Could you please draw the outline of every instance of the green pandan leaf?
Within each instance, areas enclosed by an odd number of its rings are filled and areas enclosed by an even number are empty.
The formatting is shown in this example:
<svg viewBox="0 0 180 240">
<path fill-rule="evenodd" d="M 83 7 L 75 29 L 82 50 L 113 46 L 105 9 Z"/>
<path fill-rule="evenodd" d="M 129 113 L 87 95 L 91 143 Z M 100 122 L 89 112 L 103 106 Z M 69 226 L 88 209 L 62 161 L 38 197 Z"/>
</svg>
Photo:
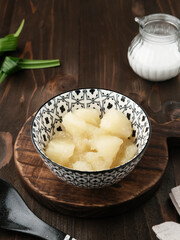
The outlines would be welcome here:
<svg viewBox="0 0 180 240">
<path fill-rule="evenodd" d="M 33 69 L 48 68 L 53 67 L 60 66 L 60 62 L 59 59 L 49 60 L 38 60 L 24 59 L 13 57 L 6 56 L 1 66 L 0 71 L 0 83 L 2 83 L 5 78 L 9 75 L 13 74 L 13 73 L 18 71 L 21 69 Z"/>
<path fill-rule="evenodd" d="M 0 52 L 12 51 L 16 50 L 17 46 L 18 38 L 23 28 L 24 24 L 24 19 L 23 19 L 17 31 L 15 32 L 17 33 L 6 35 L 5 37 L 1 38 L 0 39 Z"/>
</svg>

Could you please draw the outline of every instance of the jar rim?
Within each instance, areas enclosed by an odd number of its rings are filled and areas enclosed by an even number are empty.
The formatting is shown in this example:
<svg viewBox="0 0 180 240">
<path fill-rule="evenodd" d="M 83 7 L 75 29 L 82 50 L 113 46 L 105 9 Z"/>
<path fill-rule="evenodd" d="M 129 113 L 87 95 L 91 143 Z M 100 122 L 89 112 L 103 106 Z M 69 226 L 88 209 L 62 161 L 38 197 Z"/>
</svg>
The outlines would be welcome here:
<svg viewBox="0 0 180 240">
<path fill-rule="evenodd" d="M 154 37 L 154 40 L 157 40 L 161 38 L 161 41 L 169 41 L 173 40 L 178 37 L 178 36 L 180 33 L 180 20 L 174 16 L 168 14 L 156 13 L 158 14 L 153 14 L 140 18 L 136 17 L 135 20 L 135 21 L 139 23 L 139 28 L 140 32 L 144 37 L 151 38 L 151 41 Z M 166 31 L 166 35 L 164 34 L 153 32 L 148 31 L 148 26 L 158 24 L 159 23 L 169 25 L 169 28 L 171 28 L 171 32 L 167 32 L 168 31 L 166 27 L 165 26 Z M 154 30 L 153 26 L 151 26 L 151 30 L 155 31 Z M 163 29 L 160 30 L 163 31 Z M 173 32 L 172 30 L 173 28 Z"/>
</svg>

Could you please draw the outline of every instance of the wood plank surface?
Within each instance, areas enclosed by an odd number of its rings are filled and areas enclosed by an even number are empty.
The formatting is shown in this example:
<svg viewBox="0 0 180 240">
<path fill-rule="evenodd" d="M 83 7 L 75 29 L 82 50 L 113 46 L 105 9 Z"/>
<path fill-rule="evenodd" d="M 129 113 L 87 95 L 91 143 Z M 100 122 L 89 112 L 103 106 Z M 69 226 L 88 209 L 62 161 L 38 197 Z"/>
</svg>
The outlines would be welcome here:
<svg viewBox="0 0 180 240">
<path fill-rule="evenodd" d="M 179 173 L 179 151 L 180 93 L 180 75 L 168 81 L 160 83 L 153 83 L 145 80 L 135 74 L 129 66 L 127 58 L 127 50 L 131 41 L 139 31 L 133 17 L 147 15 L 153 13 L 167 13 L 180 18 L 180 0 L 174 0 L 82 0 L 0 0 L 0 37 L 16 31 L 23 18 L 25 19 L 25 24 L 19 39 L 17 51 L 7 55 L 35 59 L 51 59 L 60 58 L 61 66 L 57 68 L 34 70 L 25 70 L 8 77 L 0 86 L 0 177 L 13 184 L 22 196 L 29 207 L 36 215 L 51 225 L 73 236 L 79 240 L 117 240 L 121 239 L 128 240 L 157 240 L 152 230 L 152 226 L 165 221 L 174 221 L 179 222 L 179 218 L 168 196 L 171 188 L 180 184 Z M 15 142 L 19 132 L 26 121 L 45 101 L 61 92 L 70 90 L 79 87 L 97 87 L 108 88 L 122 93 L 129 96 L 143 107 L 149 116 L 153 125 L 153 131 L 159 136 L 163 138 L 163 148 L 168 150 L 169 160 L 159 187 L 147 201 L 141 204 L 137 208 L 113 217 L 106 217 L 95 219 L 68 216 L 55 210 L 51 210 L 38 201 L 25 186 L 15 166 L 13 150 Z M 0 229 L 0 240 L 24 240 L 39 239 L 34 237 Z M 160 146 L 158 137 L 153 147 Z"/>
</svg>

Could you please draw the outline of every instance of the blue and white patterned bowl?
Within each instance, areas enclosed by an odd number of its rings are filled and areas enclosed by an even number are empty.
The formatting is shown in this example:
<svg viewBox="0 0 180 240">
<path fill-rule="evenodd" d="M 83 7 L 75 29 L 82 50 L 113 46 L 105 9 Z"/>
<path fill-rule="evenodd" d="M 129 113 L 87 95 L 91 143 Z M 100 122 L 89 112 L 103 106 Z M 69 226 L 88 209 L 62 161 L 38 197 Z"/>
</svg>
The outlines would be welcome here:
<svg viewBox="0 0 180 240">
<path fill-rule="evenodd" d="M 151 130 L 150 122 L 147 115 L 140 106 L 128 97 L 116 92 L 110 90 L 90 88 L 88 89 L 79 89 L 66 92 L 58 95 L 46 102 L 37 112 L 33 120 L 31 130 L 31 136 L 33 144 L 44 162 L 53 173 L 62 180 L 76 186 L 88 188 L 100 188 L 111 185 L 119 181 L 129 174 L 135 167 L 142 157 L 149 142 Z M 48 142 L 55 133 L 62 130 L 61 126 L 63 117 L 66 113 L 72 110 L 78 109 L 79 108 L 95 108 L 101 111 L 101 117 L 105 113 L 107 109 L 113 108 L 123 112 L 130 120 L 133 126 L 133 134 L 135 138 L 135 142 L 138 148 L 138 153 L 134 158 L 125 164 L 108 170 L 96 171 L 82 171 L 70 169 L 62 166 L 50 160 L 45 153 L 45 149 Z"/>
</svg>

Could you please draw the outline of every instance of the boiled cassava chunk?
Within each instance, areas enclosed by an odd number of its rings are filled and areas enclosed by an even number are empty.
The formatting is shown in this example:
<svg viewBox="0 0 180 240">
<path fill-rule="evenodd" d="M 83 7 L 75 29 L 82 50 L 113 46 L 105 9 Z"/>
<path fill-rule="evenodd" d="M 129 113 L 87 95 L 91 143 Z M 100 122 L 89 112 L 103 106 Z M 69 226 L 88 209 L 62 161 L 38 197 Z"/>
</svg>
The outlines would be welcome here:
<svg viewBox="0 0 180 240">
<path fill-rule="evenodd" d="M 130 120 L 120 111 L 118 111 L 114 109 L 111 109 L 107 111 L 101 120 L 100 127 L 106 131 L 108 133 L 117 136 L 121 138 L 128 138 L 132 133 L 132 129 Z"/>
<path fill-rule="evenodd" d="M 127 162 L 135 156 L 137 152 L 137 146 L 133 143 L 129 144 L 126 148 L 124 153 L 124 157 L 122 158 L 120 163 L 123 164 Z"/>
<path fill-rule="evenodd" d="M 74 169 L 82 171 L 92 171 L 93 170 L 91 164 L 87 163 L 89 162 L 81 161 L 76 161 L 76 162 L 72 164 L 73 168 Z"/>
<path fill-rule="evenodd" d="M 80 153 L 86 152 L 90 150 L 91 146 L 90 148 L 90 144 L 89 139 L 88 139 L 84 137 L 84 138 L 79 137 L 75 137 L 73 138 L 75 145 L 75 152 Z"/>
<path fill-rule="evenodd" d="M 103 136 L 99 136 L 91 140 L 91 149 L 98 152 L 101 157 L 103 157 L 107 164 L 107 168 L 110 168 L 117 153 L 120 147 L 123 142 L 123 140 L 118 137 L 109 135 L 101 135 Z"/>
<path fill-rule="evenodd" d="M 86 134 L 87 125 L 86 124 L 84 120 L 80 119 L 74 114 L 72 112 L 68 112 L 63 118 L 63 126 L 64 126 L 66 131 L 73 136 L 85 136 Z"/>
<path fill-rule="evenodd" d="M 118 154 L 117 155 L 116 161 L 114 162 L 114 166 L 121 165 L 127 162 L 134 157 L 137 153 L 138 148 L 137 147 L 132 141 L 133 140 L 127 139 L 125 139 L 119 150 Z"/>
<path fill-rule="evenodd" d="M 109 168 L 109 165 L 102 156 L 99 156 L 101 155 L 97 152 L 86 152 L 83 156 L 84 161 L 89 162 L 87 163 L 91 164 L 93 170 L 96 171 L 104 170 Z"/>
<path fill-rule="evenodd" d="M 64 132 L 60 132 L 57 136 L 56 134 L 55 137 L 49 141 L 49 142 L 46 149 L 46 154 L 48 157 L 50 159 L 58 164 L 66 166 L 70 157 L 73 155 L 75 147 L 75 145 L 70 135 Z"/>
<path fill-rule="evenodd" d="M 106 134 L 106 131 L 100 128 L 90 124 L 87 124 L 87 129 L 86 130 L 87 136 L 89 139 L 102 135 Z"/>
<path fill-rule="evenodd" d="M 97 126 L 99 126 L 100 120 L 99 115 L 99 111 L 95 109 L 85 108 L 80 108 L 82 109 L 78 109 L 73 112 L 79 119 L 83 120 L 87 123 Z"/>
</svg>

